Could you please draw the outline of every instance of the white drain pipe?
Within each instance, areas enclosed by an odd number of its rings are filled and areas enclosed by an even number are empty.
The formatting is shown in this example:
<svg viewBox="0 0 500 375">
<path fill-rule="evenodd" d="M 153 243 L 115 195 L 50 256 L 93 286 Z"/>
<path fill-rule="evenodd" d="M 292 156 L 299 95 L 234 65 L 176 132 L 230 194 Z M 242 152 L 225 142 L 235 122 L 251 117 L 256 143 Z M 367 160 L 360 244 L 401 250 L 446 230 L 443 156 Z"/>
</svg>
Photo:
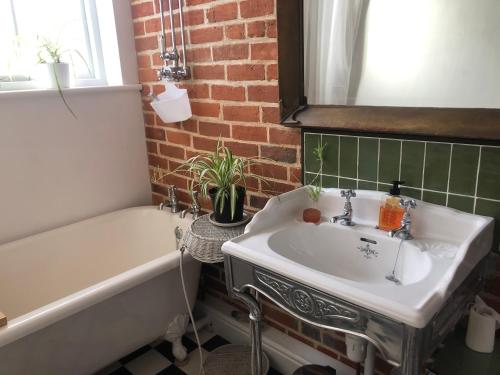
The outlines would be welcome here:
<svg viewBox="0 0 500 375">
<path fill-rule="evenodd" d="M 364 361 L 364 375 L 374 375 L 375 359 L 375 349 L 374 345 L 361 337 L 350 334 L 346 334 L 346 352 L 347 356 L 350 360 L 354 362 L 359 363 Z"/>
</svg>

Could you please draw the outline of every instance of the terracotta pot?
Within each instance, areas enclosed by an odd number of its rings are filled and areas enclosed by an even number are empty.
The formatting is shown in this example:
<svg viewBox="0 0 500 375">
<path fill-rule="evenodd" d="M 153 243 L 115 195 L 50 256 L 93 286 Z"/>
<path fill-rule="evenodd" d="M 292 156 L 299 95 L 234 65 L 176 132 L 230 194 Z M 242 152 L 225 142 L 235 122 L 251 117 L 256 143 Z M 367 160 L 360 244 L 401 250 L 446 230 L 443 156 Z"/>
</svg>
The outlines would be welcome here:
<svg viewBox="0 0 500 375">
<path fill-rule="evenodd" d="M 303 210 L 303 221 L 305 222 L 317 224 L 321 221 L 321 211 L 317 209 L 313 208 L 308 208 Z"/>
</svg>

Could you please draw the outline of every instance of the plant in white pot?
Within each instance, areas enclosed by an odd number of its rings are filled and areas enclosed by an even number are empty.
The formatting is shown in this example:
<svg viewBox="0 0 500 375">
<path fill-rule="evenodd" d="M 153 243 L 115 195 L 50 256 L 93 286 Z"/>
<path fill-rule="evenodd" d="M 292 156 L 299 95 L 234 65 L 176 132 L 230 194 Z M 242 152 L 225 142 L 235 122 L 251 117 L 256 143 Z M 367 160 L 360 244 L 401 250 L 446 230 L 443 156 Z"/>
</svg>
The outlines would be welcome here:
<svg viewBox="0 0 500 375">
<path fill-rule="evenodd" d="M 57 89 L 68 88 L 70 85 L 70 80 L 69 63 L 62 61 L 62 57 L 65 52 L 59 44 L 48 39 L 42 37 L 37 55 L 40 72 L 40 79 L 45 87 L 51 89 Z"/>
</svg>

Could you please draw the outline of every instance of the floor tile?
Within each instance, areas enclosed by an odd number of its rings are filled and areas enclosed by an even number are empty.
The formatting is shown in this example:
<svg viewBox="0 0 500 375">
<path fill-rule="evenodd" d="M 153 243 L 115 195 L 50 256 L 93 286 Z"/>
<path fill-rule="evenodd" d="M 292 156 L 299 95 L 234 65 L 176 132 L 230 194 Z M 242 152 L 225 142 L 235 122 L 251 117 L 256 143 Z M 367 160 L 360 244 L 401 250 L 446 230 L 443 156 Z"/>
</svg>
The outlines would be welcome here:
<svg viewBox="0 0 500 375">
<path fill-rule="evenodd" d="M 125 365 L 126 369 L 133 373 L 135 375 L 154 375 L 170 366 L 172 363 L 166 358 L 158 352 L 154 350 L 151 350 L 129 362 Z"/>
<path fill-rule="evenodd" d="M 172 344 L 166 340 L 159 344 L 153 348 L 165 357 L 171 362 L 173 363 L 175 360 L 175 358 L 172 353 Z"/>
<path fill-rule="evenodd" d="M 174 365 L 172 365 L 158 373 L 158 375 L 189 375 Z"/>
<path fill-rule="evenodd" d="M 189 353 L 198 347 L 195 341 L 193 341 L 187 337 L 183 335 L 182 339 L 182 343 L 186 348 L 188 352 Z"/>
<path fill-rule="evenodd" d="M 189 375 L 198 375 L 200 362 L 199 363 L 200 358 L 200 354 L 198 349 L 195 350 L 189 354 L 189 360 L 185 363 L 181 365 L 182 364 L 177 364 L 177 367 Z M 202 348 L 202 356 L 205 361 L 208 354 L 208 352 L 204 349 Z"/>
<path fill-rule="evenodd" d="M 229 344 L 229 342 L 225 339 L 220 336 L 216 335 L 202 345 L 203 348 L 209 352 L 223 345 Z"/>
<path fill-rule="evenodd" d="M 209 328 L 205 328 L 198 332 L 198 334 L 199 338 L 202 345 L 208 341 L 213 337 L 215 336 L 214 332 Z M 186 335 L 192 342 L 196 343 L 196 338 L 194 333 L 190 333 Z"/>
<path fill-rule="evenodd" d="M 134 375 L 124 367 L 121 367 L 109 373 L 109 375 Z"/>
<path fill-rule="evenodd" d="M 124 357 L 119 360 L 120 363 L 125 364 L 142 355 L 152 349 L 150 345 L 146 345 L 138 349 Z"/>
</svg>

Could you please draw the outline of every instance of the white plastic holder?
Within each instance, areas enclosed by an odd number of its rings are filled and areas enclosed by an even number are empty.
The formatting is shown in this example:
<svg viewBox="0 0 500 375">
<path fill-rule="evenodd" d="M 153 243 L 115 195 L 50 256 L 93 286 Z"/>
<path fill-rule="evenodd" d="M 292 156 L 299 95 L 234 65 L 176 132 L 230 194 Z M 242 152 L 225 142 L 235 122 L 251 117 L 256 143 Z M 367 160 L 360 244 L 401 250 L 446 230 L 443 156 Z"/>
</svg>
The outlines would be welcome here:
<svg viewBox="0 0 500 375">
<path fill-rule="evenodd" d="M 476 296 L 475 303 L 471 308 L 470 311 L 466 336 L 466 346 L 472 350 L 483 353 L 492 353 L 494 349 L 496 329 L 500 328 L 500 314 L 490 307 L 478 296 Z"/>
<path fill-rule="evenodd" d="M 192 115 L 191 107 L 186 89 L 179 89 L 173 82 L 163 81 L 166 90 L 153 99 L 151 106 L 163 122 L 170 123 L 184 121 L 190 118 Z"/>
<path fill-rule="evenodd" d="M 38 64 L 35 78 L 40 88 L 55 89 L 61 88 L 61 89 L 70 87 L 70 71 L 68 63 L 42 63 Z"/>
</svg>

